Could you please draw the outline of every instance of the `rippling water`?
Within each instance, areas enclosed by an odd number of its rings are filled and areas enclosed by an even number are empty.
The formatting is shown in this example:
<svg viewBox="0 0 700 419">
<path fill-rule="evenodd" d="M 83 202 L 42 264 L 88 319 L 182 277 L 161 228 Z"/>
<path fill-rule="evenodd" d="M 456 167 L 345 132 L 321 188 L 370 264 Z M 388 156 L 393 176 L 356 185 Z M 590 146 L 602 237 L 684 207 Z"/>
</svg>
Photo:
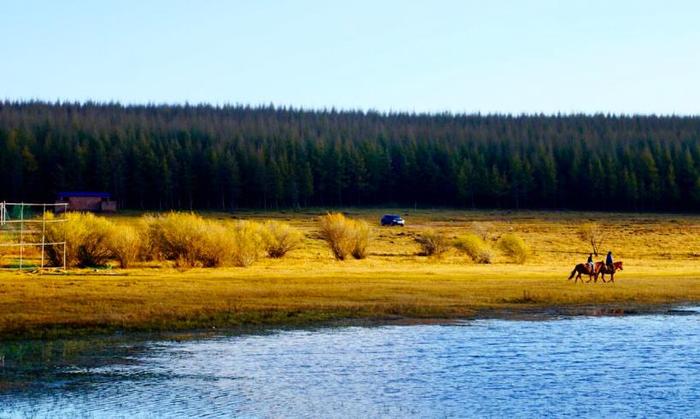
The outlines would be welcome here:
<svg viewBox="0 0 700 419">
<path fill-rule="evenodd" d="M 592 417 L 698 417 L 700 413 L 700 318 L 699 314 L 614 317 L 583 317 L 538 321 L 479 320 L 453 325 L 354 327 L 285 331 L 257 335 L 223 336 L 182 342 L 117 340 L 63 341 L 49 343 L 0 344 L 0 355 L 5 353 L 5 364 L 0 370 L 0 416 L 82 416 L 111 417 L 128 416 L 361 417 L 585 416 Z"/>
</svg>

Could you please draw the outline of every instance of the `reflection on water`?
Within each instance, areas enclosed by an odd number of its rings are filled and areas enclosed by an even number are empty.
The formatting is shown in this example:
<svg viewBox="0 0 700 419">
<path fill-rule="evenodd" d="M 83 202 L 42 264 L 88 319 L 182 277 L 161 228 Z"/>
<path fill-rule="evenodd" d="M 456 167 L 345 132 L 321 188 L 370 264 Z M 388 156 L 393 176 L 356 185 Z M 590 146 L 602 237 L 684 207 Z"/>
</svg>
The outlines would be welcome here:
<svg viewBox="0 0 700 419">
<path fill-rule="evenodd" d="M 700 315 L 667 315 L 573 318 L 545 321 L 478 320 L 452 325 L 354 327 L 285 331 L 258 335 L 222 336 L 182 342 L 115 339 L 0 344 L 0 355 L 5 355 L 5 366 L 0 368 L 0 416 L 151 416 L 341 417 L 530 416 L 658 416 L 697 417 L 700 410 Z"/>
</svg>

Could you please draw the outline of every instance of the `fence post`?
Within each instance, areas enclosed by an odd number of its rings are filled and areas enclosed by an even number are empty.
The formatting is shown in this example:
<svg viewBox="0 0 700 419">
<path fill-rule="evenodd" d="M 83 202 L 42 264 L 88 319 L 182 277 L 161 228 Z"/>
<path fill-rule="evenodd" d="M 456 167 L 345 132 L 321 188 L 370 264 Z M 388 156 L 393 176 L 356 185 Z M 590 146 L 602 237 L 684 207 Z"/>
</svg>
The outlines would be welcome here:
<svg viewBox="0 0 700 419">
<path fill-rule="evenodd" d="M 23 269 L 23 252 L 24 248 L 23 243 L 24 245 L 24 202 L 20 203 L 20 244 L 19 242 L 20 247 L 20 251 L 19 270 L 22 271 Z"/>
<path fill-rule="evenodd" d="M 63 270 L 65 274 L 66 268 L 66 259 L 67 237 L 67 230 L 68 229 L 64 228 L 63 249 Z M 63 222 L 68 222 L 67 217 L 67 213 L 68 205 L 67 203 L 63 205 L 63 211 L 62 216 L 65 218 Z"/>
<path fill-rule="evenodd" d="M 45 260 L 45 242 L 46 220 L 46 206 L 45 203 L 42 207 L 42 231 L 41 254 L 41 265 L 40 274 L 43 272 Z"/>
</svg>

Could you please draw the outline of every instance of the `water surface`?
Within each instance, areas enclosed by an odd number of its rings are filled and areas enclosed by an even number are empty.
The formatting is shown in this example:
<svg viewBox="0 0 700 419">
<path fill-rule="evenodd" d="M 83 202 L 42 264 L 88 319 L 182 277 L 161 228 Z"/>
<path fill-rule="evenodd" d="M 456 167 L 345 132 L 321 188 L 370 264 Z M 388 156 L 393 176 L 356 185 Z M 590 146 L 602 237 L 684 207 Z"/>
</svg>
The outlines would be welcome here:
<svg viewBox="0 0 700 419">
<path fill-rule="evenodd" d="M 700 417 L 700 316 L 689 311 L 677 314 L 612 317 L 581 317 L 536 321 L 480 320 L 448 325 L 350 327 L 284 331 L 247 335 L 210 337 L 191 341 L 110 339 L 0 344 L 6 363 L 0 370 L 0 416 L 100 417 L 219 416 L 266 417 L 472 417 L 477 416 Z"/>
</svg>

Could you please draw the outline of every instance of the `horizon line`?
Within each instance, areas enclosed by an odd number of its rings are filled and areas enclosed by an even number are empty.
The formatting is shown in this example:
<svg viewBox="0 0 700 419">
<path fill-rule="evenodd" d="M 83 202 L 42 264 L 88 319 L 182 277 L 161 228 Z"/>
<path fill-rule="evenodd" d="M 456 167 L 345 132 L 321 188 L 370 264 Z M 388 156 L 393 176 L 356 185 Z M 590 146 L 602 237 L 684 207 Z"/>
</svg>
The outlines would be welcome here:
<svg viewBox="0 0 700 419">
<path fill-rule="evenodd" d="M 700 118 L 700 113 L 651 113 L 595 111 L 560 111 L 554 112 L 532 111 L 511 112 L 475 110 L 471 111 L 454 111 L 450 110 L 434 111 L 421 111 L 402 109 L 396 109 L 382 110 L 370 107 L 364 108 L 342 107 L 333 105 L 321 107 L 273 103 L 275 102 L 263 103 L 224 102 L 154 101 L 124 101 L 112 99 L 107 100 L 97 99 L 72 99 L 60 98 L 52 100 L 39 98 L 6 98 L 0 100 L 0 106 L 13 105 L 31 105 L 36 104 L 56 106 L 82 106 L 93 105 L 105 107 L 114 106 L 126 109 L 133 108 L 165 107 L 182 108 L 210 108 L 216 110 L 225 110 L 231 108 L 260 110 L 265 109 L 314 113 L 326 113 L 374 115 L 387 116 L 403 115 L 423 117 L 430 116 L 469 117 L 509 117 L 513 118 L 526 117 L 572 117 L 576 116 L 618 118 L 652 117 L 663 118 Z"/>
</svg>

